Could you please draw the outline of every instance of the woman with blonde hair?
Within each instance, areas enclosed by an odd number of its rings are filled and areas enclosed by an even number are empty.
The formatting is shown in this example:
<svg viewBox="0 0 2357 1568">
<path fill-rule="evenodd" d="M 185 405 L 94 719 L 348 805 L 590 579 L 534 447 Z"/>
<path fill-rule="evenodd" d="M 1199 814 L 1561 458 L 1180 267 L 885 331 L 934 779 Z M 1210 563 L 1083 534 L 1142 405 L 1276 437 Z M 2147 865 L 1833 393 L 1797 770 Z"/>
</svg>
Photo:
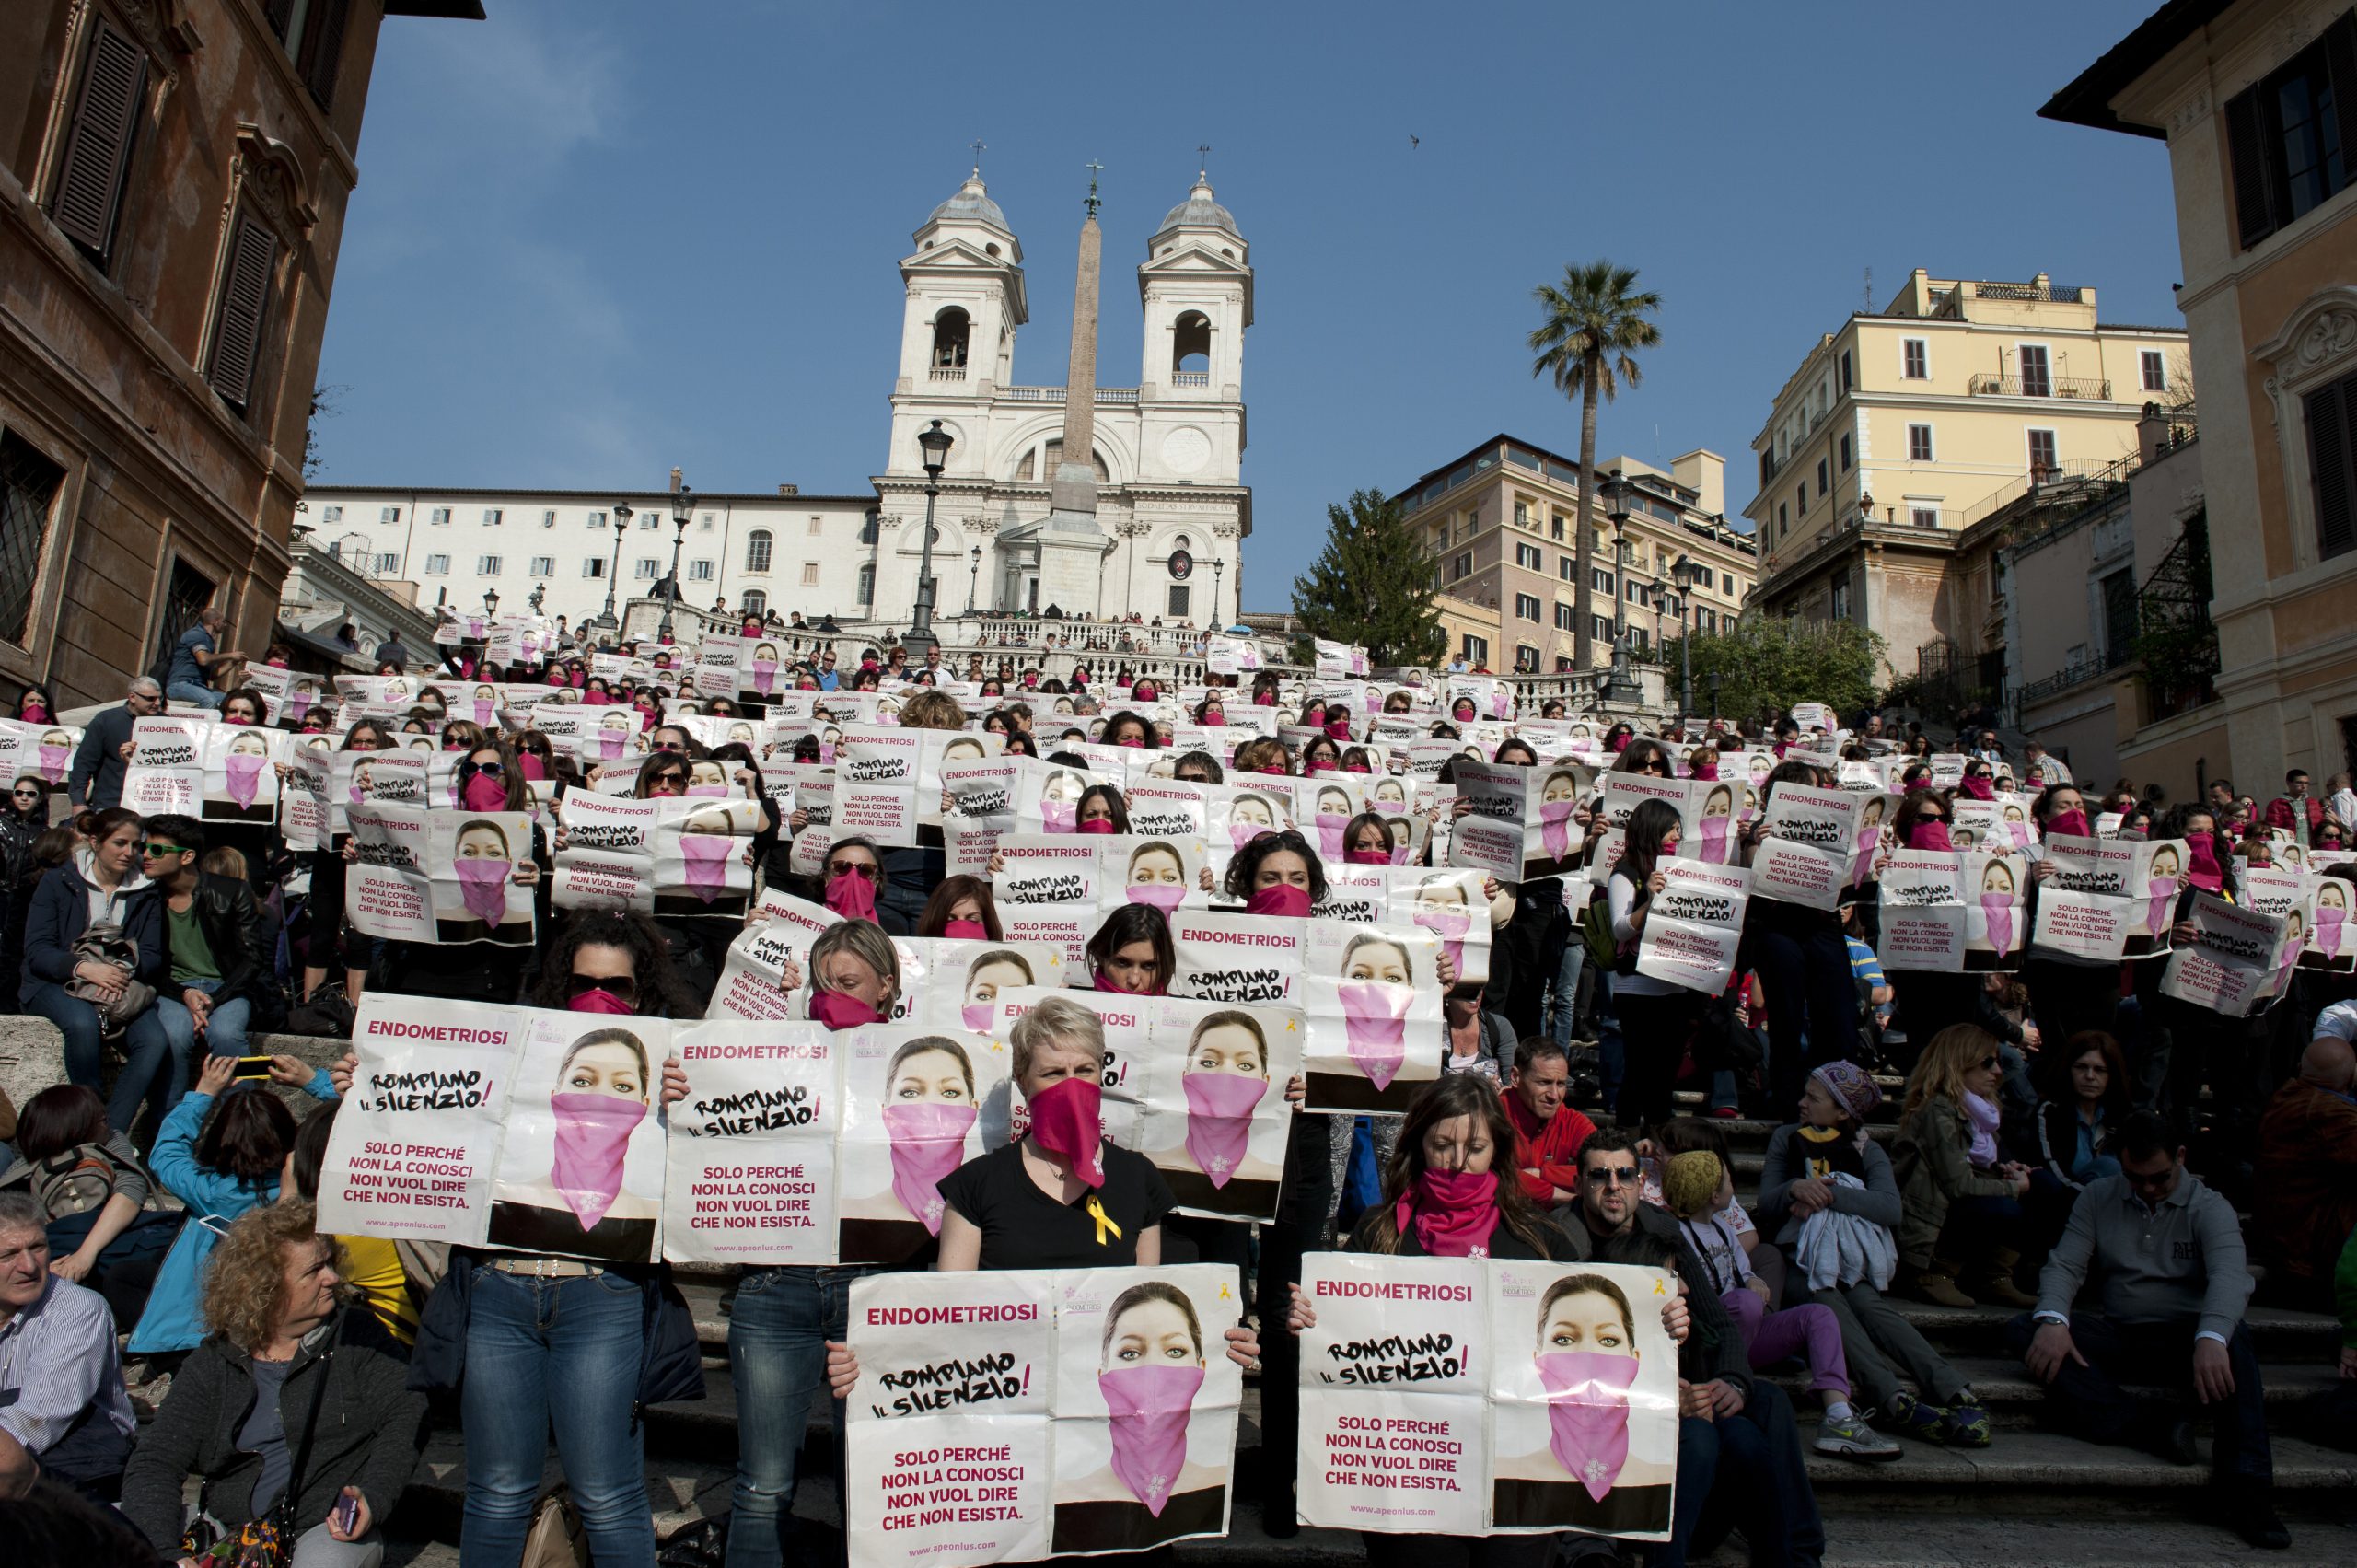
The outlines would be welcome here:
<svg viewBox="0 0 2357 1568">
<path fill-rule="evenodd" d="M 371 1312 L 346 1305 L 335 1241 L 317 1233 L 312 1204 L 288 1202 L 252 1210 L 233 1224 L 214 1254 L 203 1302 L 211 1333 L 182 1365 L 154 1422 L 144 1431 L 123 1479 L 121 1510 L 167 1560 L 180 1556 L 184 1531 L 217 1527 L 231 1537 L 259 1524 L 276 1527 L 290 1568 L 372 1568 L 384 1555 L 377 1526 L 398 1500 L 416 1462 L 426 1400 L 408 1387 L 408 1362 L 398 1342 Z M 190 1478 L 201 1481 L 201 1526 L 190 1527 L 182 1500 Z"/>
<path fill-rule="evenodd" d="M 1998 1098 L 2003 1064 L 1998 1038 L 1977 1027 L 1960 1024 L 1943 1029 L 1927 1042 L 1906 1086 L 1891 1162 L 1902 1193 L 1902 1217 L 1898 1235 L 1900 1284 L 1909 1294 L 1941 1306 L 1972 1307 L 1977 1299 L 1957 1286 L 1964 1273 L 1980 1296 L 2023 1310 L 2037 1305 L 2010 1277 L 2022 1259 L 2014 1244 L 2024 1224 L 2020 1200 L 2030 1189 L 2027 1167 L 1997 1159 Z"/>
</svg>

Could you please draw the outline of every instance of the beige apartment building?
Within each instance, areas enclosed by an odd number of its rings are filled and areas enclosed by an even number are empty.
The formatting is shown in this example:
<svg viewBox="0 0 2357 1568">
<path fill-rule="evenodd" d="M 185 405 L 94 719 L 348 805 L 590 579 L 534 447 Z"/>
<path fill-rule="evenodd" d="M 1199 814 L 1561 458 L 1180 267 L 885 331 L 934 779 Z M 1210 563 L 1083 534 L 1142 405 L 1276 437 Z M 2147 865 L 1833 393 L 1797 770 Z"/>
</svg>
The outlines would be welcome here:
<svg viewBox="0 0 2357 1568">
<path fill-rule="evenodd" d="M 1436 563 L 1440 593 L 1436 605 L 1449 633 L 1451 656 L 1500 672 L 1573 672 L 1578 611 L 1576 548 L 1580 472 L 1577 461 L 1502 434 L 1408 484 L 1396 497 Z M 1625 574 L 1616 555 L 1616 531 L 1600 494 L 1595 506 L 1590 594 L 1593 668 L 1609 663 L 1615 605 L 1623 608 L 1632 644 L 1642 655 L 1680 636 L 1682 624 L 1708 633 L 1730 627 L 1743 610 L 1757 569 L 1752 540 L 1724 517 L 1724 458 L 1701 448 L 1675 459 L 1666 471 L 1625 456 L 1599 467 L 1599 481 L 1617 473 L 1628 482 Z M 1680 592 L 1673 570 L 1681 557 L 1699 572 L 1688 591 Z"/>
<path fill-rule="evenodd" d="M 2317 781 L 2357 765 L 2357 14 L 2346 0 L 2181 0 L 2162 7 L 2044 106 L 2045 118 L 2162 140 L 2168 149 L 2180 241 L 2183 310 L 2196 374 L 2205 389 L 2200 412 L 2200 506 L 2174 497 L 2180 539 L 2169 550 L 2199 566 L 2173 586 L 2195 613 L 2178 616 L 2173 681 L 2129 665 L 2118 704 L 2119 768 L 2181 798 L 2222 775 L 2260 799 L 2277 794 L 2287 768 L 2308 768 Z M 2206 661 L 2188 668 L 2206 632 L 2215 635 Z M 2141 608 L 2161 609 L 2163 597 L 2148 580 Z"/>
<path fill-rule="evenodd" d="M 1755 439 L 1760 487 L 1747 509 L 1763 550 L 1753 604 L 1763 612 L 1857 621 L 1884 637 L 1889 677 L 1963 671 L 1962 687 L 2003 700 L 2002 614 L 1991 614 L 1992 552 L 2025 512 L 2043 512 L 2044 492 L 2101 474 L 2136 451 L 2136 424 L 2145 405 L 2190 402 L 2191 375 L 2183 330 L 2100 322 L 2095 288 L 2055 285 L 2042 273 L 2025 283 L 1934 279 L 1918 268 L 1884 310 L 1857 313 L 1814 345 L 1776 396 L 1771 414 Z"/>
</svg>

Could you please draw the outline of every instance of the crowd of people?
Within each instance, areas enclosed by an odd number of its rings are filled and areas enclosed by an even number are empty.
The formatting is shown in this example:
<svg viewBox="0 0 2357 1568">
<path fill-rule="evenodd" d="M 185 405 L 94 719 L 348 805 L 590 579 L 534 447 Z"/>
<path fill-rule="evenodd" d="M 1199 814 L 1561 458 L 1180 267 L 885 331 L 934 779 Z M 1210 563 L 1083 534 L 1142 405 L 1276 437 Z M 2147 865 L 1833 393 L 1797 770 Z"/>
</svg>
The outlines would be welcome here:
<svg viewBox="0 0 2357 1568">
<path fill-rule="evenodd" d="M 2288 1544 L 2271 1500 L 2268 1409 L 2247 1317 L 2254 1296 L 2340 1317 L 2340 1386 L 2300 1408 L 2305 1433 L 2357 1445 L 2357 975 L 2303 966 L 2280 1001 L 2246 1018 L 2161 993 L 2154 958 L 2101 963 L 2026 942 L 2017 967 L 1953 973 L 1882 960 L 1878 881 L 1860 876 L 1834 912 L 1755 896 L 1728 984 L 1708 994 L 1637 970 L 1636 956 L 1688 824 L 1658 800 L 1604 832 L 1603 775 L 1715 779 L 1739 757 L 1771 754 L 1730 858 L 1758 854 L 1776 789 L 1839 787 L 1839 761 L 1873 766 L 1897 798 L 1879 852 L 1946 850 L 1956 803 L 2025 797 L 2030 909 L 2047 880 L 2049 836 L 2182 842 L 2177 935 L 2201 894 L 2240 901 L 2250 869 L 2290 865 L 2356 889 L 2357 793 L 2296 771 L 2264 805 L 2221 780 L 2174 804 L 2157 784 L 2084 789 L 2033 739 L 2012 752 L 1978 724 L 1953 737 L 1872 712 L 1841 722 L 1583 722 L 1559 700 L 1519 714 L 1434 673 L 1406 684 L 1261 672 L 1190 682 L 844 643 L 795 641 L 777 689 L 848 696 L 788 734 L 767 731 L 760 704 L 699 693 L 681 649 L 624 645 L 625 674 L 563 641 L 524 668 L 460 641 L 396 712 L 284 703 L 239 679 L 250 665 L 207 611 L 163 682 L 142 679 L 87 724 L 64 780 L 20 774 L 0 822 L 18 1005 L 63 1037 L 59 1076 L 0 1126 L 0 1539 L 103 1543 L 130 1532 L 165 1562 L 267 1539 L 296 1568 L 368 1568 L 415 1462 L 434 1395 L 465 1435 L 464 1563 L 505 1568 L 523 1560 L 552 1438 L 599 1568 L 655 1562 L 642 1407 L 702 1392 L 694 1330 L 667 1270 L 517 1250 L 448 1252 L 318 1228 L 319 1172 L 352 1067 L 253 1055 L 255 1036 L 292 1026 L 333 1036 L 371 992 L 678 1019 L 702 1017 L 738 922 L 552 905 L 562 801 L 574 789 L 676 796 L 709 785 L 757 806 L 760 878 L 836 914 L 789 982 L 807 1016 L 837 1030 L 885 1020 L 902 981 L 890 937 L 1001 938 L 989 875 L 950 875 L 937 828 L 896 846 L 845 833 L 798 871 L 794 848 L 818 825 L 783 774 L 829 759 L 828 724 L 857 718 L 993 736 L 1004 754 L 1106 774 L 1105 747 L 1129 759 L 1128 779 L 1210 784 L 1366 773 L 1404 786 L 1328 839 L 1284 811 L 1218 849 L 1196 895 L 1240 915 L 1298 923 L 1326 900 L 1329 870 L 1446 858 L 1457 757 L 1532 768 L 1585 757 L 1596 780 L 1563 814 L 1580 842 L 1547 877 L 1486 881 L 1487 974 L 1447 969 L 1432 1076 L 1401 1117 L 1295 1114 L 1276 1218 L 1257 1225 L 1182 1215 L 1152 1163 L 1099 1137 L 1096 1015 L 1051 998 L 1026 1013 L 1009 1042 L 1028 1131 L 939 1179 L 940 1233 L 900 1265 L 953 1271 L 1232 1263 L 1256 1309 L 1226 1351 L 1260 1376 L 1265 1524 L 1293 1534 L 1302 1258 L 1315 1250 L 1627 1262 L 1671 1269 L 1682 1288 L 1664 1319 L 1680 1347 L 1675 1530 L 1646 1560 L 1671 1565 L 1739 1530 L 1757 1562 L 1814 1563 L 1826 1549 L 1808 1455 L 1878 1462 L 1915 1442 L 1979 1449 L 2006 1439 L 1910 1307 L 1999 1306 L 2054 1428 L 2193 1466 L 2200 1415 L 2223 1520 L 2255 1546 Z M 361 935 L 345 913 L 348 842 L 291 851 L 273 826 L 123 807 L 134 721 L 189 707 L 363 752 L 420 744 L 454 754 L 458 799 L 536 819 L 513 876 L 537 903 L 539 943 L 527 962 Z M 822 1385 L 841 1402 L 856 1374 L 845 1315 L 859 1265 L 744 1268 L 728 1321 L 739 1450 L 724 1560 L 767 1568 L 790 1551 L 805 1421 Z M 1140 900 L 1107 913 L 1070 982 L 1107 993 L 1165 994 L 1177 968 L 1167 909 Z M 589 761 L 536 729 L 524 693 L 633 713 L 630 754 Z M 1498 1568 L 1616 1552 L 1606 1538 L 1497 1536 L 1475 1555 Z M 1126 831 L 1124 787 L 1081 793 L 1066 831 Z M 1744 1116 L 1773 1124 L 1757 1188 L 1741 1179 L 1727 1125 Z M 676 1063 L 617 1068 L 658 1110 L 686 1095 Z M 1458 748 L 1418 777 L 1398 726 Z M 1403 1563 L 1434 1542 L 1371 1533 L 1371 1558 Z M 1773 1372 L 1793 1365 L 1817 1416 L 1805 1426 Z M 490 723 L 435 683 L 502 693 Z M 14 716 L 54 722 L 38 688 Z"/>
</svg>

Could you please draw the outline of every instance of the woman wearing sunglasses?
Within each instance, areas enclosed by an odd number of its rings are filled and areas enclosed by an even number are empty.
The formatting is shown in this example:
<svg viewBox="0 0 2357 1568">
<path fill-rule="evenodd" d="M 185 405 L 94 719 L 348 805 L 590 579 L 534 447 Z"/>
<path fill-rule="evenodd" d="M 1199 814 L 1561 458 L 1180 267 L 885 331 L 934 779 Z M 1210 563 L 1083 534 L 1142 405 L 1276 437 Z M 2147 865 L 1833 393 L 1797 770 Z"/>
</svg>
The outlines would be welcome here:
<svg viewBox="0 0 2357 1568">
<path fill-rule="evenodd" d="M 1769 1010 L 1770 1055 L 1767 1066 L 1770 1103 L 1780 1107 L 1796 1103 L 1810 1066 L 1841 1057 L 1856 1038 L 1859 1006 L 1851 958 L 1840 914 L 1792 902 L 1756 896 L 1747 908 L 1742 938 L 1746 953 L 1766 995 Z M 1742 830 L 1747 865 L 1768 833 L 1765 825 L 1774 789 L 1784 784 L 1829 789 L 1835 786 L 1829 773 L 1811 764 L 1787 761 L 1771 769 L 1759 791 L 1761 816 Z M 1801 1040 L 1805 1030 L 1811 1056 L 1805 1060 Z"/>
<path fill-rule="evenodd" d="M 339 958 L 344 979 L 346 999 L 356 1005 L 365 990 L 373 942 L 352 928 L 345 917 L 345 868 L 344 842 L 322 842 L 311 857 L 311 890 L 308 902 L 308 930 L 302 981 L 302 1000 L 310 1001 L 326 982 L 330 958 Z M 380 721 L 365 717 L 353 724 L 339 750 L 360 752 L 390 749 L 395 743 L 393 733 Z"/>
<path fill-rule="evenodd" d="M 517 1000 L 523 979 L 512 951 L 465 941 L 433 943 L 389 940 L 384 943 L 369 983 L 381 990 L 450 1000 L 507 1003 Z M 453 784 L 457 806 L 469 812 L 530 812 L 530 799 L 517 753 L 502 741 L 470 749 L 457 763 Z M 546 836 L 537 821 L 531 828 L 529 844 L 506 846 L 516 853 L 510 879 L 515 886 L 531 889 L 538 930 L 549 930 L 552 858 Z M 475 923 L 445 921 L 453 929 Z M 348 843 L 346 858 L 357 858 Z"/>
</svg>

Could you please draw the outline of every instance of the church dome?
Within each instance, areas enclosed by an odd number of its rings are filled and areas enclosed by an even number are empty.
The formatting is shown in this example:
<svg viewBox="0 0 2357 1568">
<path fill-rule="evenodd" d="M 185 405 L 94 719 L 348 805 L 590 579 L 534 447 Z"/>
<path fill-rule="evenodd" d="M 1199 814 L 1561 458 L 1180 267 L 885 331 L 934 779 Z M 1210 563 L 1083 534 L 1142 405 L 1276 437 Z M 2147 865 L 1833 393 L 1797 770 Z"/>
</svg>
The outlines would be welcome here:
<svg viewBox="0 0 2357 1568">
<path fill-rule="evenodd" d="M 1231 214 L 1214 199 L 1213 189 L 1207 180 L 1200 178 L 1187 200 L 1168 211 L 1156 234 L 1182 226 L 1216 228 L 1241 238 Z"/>
<path fill-rule="evenodd" d="M 928 221 L 935 224 L 958 221 L 981 222 L 1005 231 L 1008 227 L 1003 210 L 987 195 L 985 187 L 978 173 L 968 179 L 955 194 L 934 210 Z"/>
</svg>

